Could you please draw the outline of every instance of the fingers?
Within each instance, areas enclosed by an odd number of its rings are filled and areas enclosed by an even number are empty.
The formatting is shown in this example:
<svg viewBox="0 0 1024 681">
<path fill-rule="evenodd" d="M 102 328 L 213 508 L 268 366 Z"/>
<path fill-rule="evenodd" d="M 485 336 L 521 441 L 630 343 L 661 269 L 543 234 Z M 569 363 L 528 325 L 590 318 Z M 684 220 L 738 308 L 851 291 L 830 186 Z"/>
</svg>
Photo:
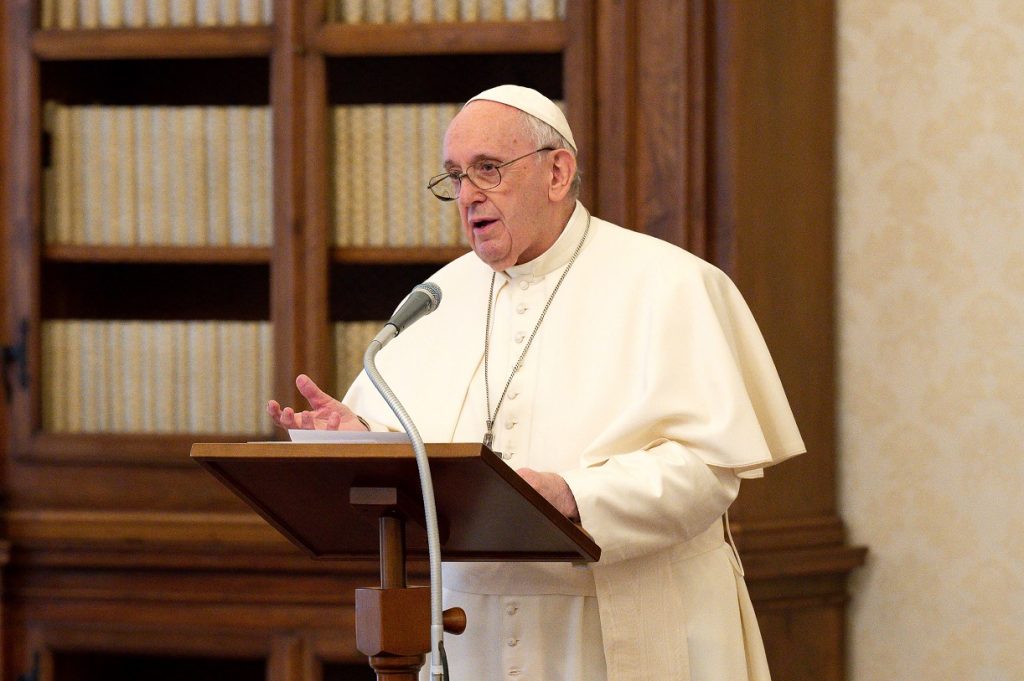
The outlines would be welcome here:
<svg viewBox="0 0 1024 681">
<path fill-rule="evenodd" d="M 335 401 L 334 398 L 319 388 L 315 382 L 305 374 L 300 374 L 296 379 L 296 387 L 314 410 L 319 409 Z"/>
<path fill-rule="evenodd" d="M 340 429 L 342 420 L 341 414 L 337 412 L 332 412 L 328 417 L 326 423 L 326 429 L 331 430 L 336 430 Z"/>
<path fill-rule="evenodd" d="M 282 421 L 283 412 L 279 403 L 275 400 L 270 400 L 267 405 L 267 413 L 275 424 L 279 427 L 284 428 L 288 428 Z"/>
<path fill-rule="evenodd" d="M 296 379 L 296 387 L 314 409 L 297 412 L 292 407 L 283 407 L 275 399 L 267 402 L 267 413 L 277 426 L 286 429 L 324 429 L 337 430 L 345 428 L 345 421 L 354 419 L 353 413 L 341 403 L 323 391 L 306 374 L 300 374 Z"/>
</svg>

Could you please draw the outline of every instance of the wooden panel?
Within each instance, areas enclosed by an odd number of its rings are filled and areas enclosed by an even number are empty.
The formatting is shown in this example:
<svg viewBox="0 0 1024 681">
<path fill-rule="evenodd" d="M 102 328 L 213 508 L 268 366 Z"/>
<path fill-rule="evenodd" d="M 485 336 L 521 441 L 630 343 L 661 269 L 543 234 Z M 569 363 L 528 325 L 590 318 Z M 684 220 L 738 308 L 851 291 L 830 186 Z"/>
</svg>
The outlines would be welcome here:
<svg viewBox="0 0 1024 681">
<path fill-rule="evenodd" d="M 768 472 L 765 480 L 746 484 L 734 511 L 737 519 L 835 515 L 835 462 L 833 271 L 833 155 L 835 90 L 832 3 L 816 3 L 741 3 L 714 5 L 721 10 L 715 17 L 717 62 L 714 78 L 716 164 L 712 187 L 714 212 L 711 255 L 716 263 L 731 274 L 745 296 L 771 350 L 809 453 Z"/>
<path fill-rule="evenodd" d="M 320 28 L 313 41 L 316 49 L 326 54 L 335 56 L 372 54 L 381 55 L 411 55 L 560 52 L 566 45 L 566 27 L 562 21 L 537 21 L 533 22 L 488 22 L 460 23 L 360 24 L 327 24 Z"/>
<path fill-rule="evenodd" d="M 33 53 L 43 60 L 154 58 L 262 56 L 269 54 L 272 43 L 272 29 L 268 27 L 228 27 L 224 28 L 202 28 L 51 30 L 36 32 L 32 38 Z"/>
<path fill-rule="evenodd" d="M 273 111 L 273 235 L 274 255 L 271 277 L 271 318 L 274 325 L 274 390 L 279 399 L 288 404 L 298 403 L 301 398 L 293 384 L 294 376 L 305 368 L 309 359 L 303 338 L 310 327 L 306 304 L 308 282 L 304 274 L 305 256 L 303 241 L 307 227 L 307 157 L 312 151 L 306 148 L 307 130 L 307 83 L 305 69 L 304 50 L 296 49 L 305 43 L 306 17 L 301 3 L 284 0 L 274 0 L 275 43 L 271 59 L 271 104 Z"/>
</svg>

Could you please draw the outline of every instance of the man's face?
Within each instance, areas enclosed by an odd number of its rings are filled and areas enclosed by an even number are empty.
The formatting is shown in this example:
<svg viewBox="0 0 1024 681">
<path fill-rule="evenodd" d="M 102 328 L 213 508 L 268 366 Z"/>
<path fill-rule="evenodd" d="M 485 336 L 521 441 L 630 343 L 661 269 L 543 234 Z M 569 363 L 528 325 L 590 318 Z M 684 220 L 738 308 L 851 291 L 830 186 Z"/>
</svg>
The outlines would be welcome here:
<svg viewBox="0 0 1024 681">
<path fill-rule="evenodd" d="M 550 177 L 546 152 L 527 157 L 500 169 L 501 180 L 498 186 L 483 192 L 464 177 L 457 202 L 463 227 L 476 255 L 497 272 L 516 264 L 530 261 L 546 251 L 556 240 L 562 225 L 553 218 L 548 192 Z M 517 110 L 496 102 L 476 101 L 464 108 L 449 125 L 444 142 L 445 169 L 463 171 L 472 164 L 481 161 L 492 161 L 500 164 L 532 152 L 535 147 Z"/>
</svg>

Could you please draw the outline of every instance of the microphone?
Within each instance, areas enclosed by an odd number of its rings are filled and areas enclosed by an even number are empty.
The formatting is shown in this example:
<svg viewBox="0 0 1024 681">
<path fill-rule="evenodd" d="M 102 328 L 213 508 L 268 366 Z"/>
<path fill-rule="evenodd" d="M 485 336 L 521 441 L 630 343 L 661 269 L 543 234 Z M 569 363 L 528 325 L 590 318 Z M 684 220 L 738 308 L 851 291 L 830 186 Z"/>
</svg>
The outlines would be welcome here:
<svg viewBox="0 0 1024 681">
<path fill-rule="evenodd" d="M 442 296 L 441 288 L 434 283 L 428 281 L 416 286 L 380 332 L 375 339 L 384 345 L 422 317 L 432 312 L 439 306 Z"/>
<path fill-rule="evenodd" d="M 401 306 L 392 316 L 388 323 L 396 328 L 396 337 L 409 326 L 417 321 L 422 317 L 434 311 L 440 305 L 442 294 L 441 290 L 435 283 L 427 281 L 415 287 Z"/>
<path fill-rule="evenodd" d="M 398 419 L 409 437 L 416 459 L 424 511 L 424 523 L 426 527 L 430 582 L 430 611 L 431 669 L 430 678 L 435 680 L 447 677 L 443 643 L 444 628 L 443 623 L 442 583 L 440 543 L 437 514 L 431 473 L 426 449 L 419 432 L 408 413 L 376 367 L 375 357 L 385 344 L 420 318 L 436 309 L 441 300 L 441 289 L 433 282 L 426 282 L 415 287 L 401 306 L 367 347 L 364 356 L 364 369 L 370 380 Z"/>
</svg>

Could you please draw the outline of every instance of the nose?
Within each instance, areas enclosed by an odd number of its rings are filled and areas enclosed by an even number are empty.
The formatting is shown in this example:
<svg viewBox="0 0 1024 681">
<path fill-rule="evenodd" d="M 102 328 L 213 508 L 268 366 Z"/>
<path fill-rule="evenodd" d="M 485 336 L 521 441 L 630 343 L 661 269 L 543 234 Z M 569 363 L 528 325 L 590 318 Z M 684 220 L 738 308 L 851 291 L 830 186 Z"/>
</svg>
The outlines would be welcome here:
<svg viewBox="0 0 1024 681">
<path fill-rule="evenodd" d="M 467 207 L 472 204 L 481 202 L 486 198 L 486 194 L 475 185 L 468 177 L 464 177 L 460 184 L 459 194 L 457 200 L 461 206 Z"/>
</svg>

